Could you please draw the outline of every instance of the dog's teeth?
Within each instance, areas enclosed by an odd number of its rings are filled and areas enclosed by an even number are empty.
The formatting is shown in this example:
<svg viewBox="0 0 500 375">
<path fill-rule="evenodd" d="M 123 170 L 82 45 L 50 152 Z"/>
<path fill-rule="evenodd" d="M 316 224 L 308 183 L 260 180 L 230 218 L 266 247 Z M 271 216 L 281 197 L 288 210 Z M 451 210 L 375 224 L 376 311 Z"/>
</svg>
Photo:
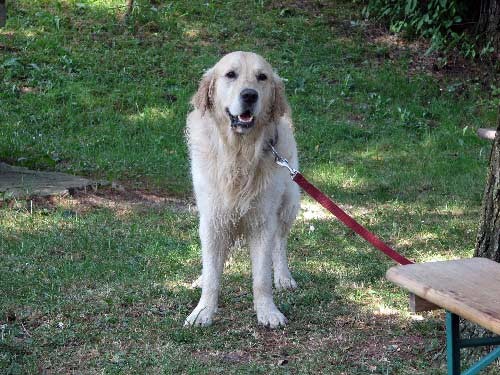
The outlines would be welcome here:
<svg viewBox="0 0 500 375">
<path fill-rule="evenodd" d="M 239 121 L 244 122 L 251 122 L 253 120 L 253 116 L 245 116 L 243 117 L 239 115 L 238 118 Z"/>
</svg>

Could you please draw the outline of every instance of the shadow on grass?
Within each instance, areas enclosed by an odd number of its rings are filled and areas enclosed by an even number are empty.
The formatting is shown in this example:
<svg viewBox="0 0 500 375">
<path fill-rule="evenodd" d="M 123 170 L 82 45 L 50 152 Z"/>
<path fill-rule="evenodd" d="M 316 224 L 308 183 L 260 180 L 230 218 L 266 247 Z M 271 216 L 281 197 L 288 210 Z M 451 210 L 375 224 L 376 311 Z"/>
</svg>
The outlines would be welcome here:
<svg viewBox="0 0 500 375">
<path fill-rule="evenodd" d="M 2 299 L 2 322 L 5 332 L 3 366 L 17 364 L 21 369 L 48 368 L 64 372 L 86 357 L 86 369 L 115 370 L 125 368 L 135 370 L 175 369 L 200 373 L 222 366 L 229 371 L 237 372 L 248 366 L 258 372 L 265 372 L 278 365 L 299 371 L 310 369 L 328 369 L 335 373 L 363 374 L 374 366 L 380 369 L 407 369 L 406 360 L 418 369 L 435 355 L 435 349 L 428 350 L 429 341 L 436 340 L 436 333 L 429 328 L 439 326 L 435 321 L 411 324 L 390 306 L 394 291 L 381 281 L 388 264 L 386 260 L 352 243 L 357 241 L 327 220 L 298 221 L 291 236 L 290 249 L 293 272 L 301 287 L 295 292 L 277 293 L 277 305 L 291 320 L 286 329 L 271 331 L 257 327 L 252 305 L 249 261 L 246 250 L 236 252 L 225 273 L 219 314 L 213 327 L 205 330 L 182 328 L 182 322 L 199 298 L 199 291 L 190 289 L 188 285 L 199 273 L 196 221 L 192 214 L 152 209 L 146 216 L 144 207 L 134 207 L 125 214 L 120 210 L 94 207 L 78 216 L 69 213 L 66 206 L 53 210 L 43 210 L 32 215 L 22 212 L 3 211 L 2 284 L 8 292 Z M 312 233 L 305 231 L 312 223 L 316 228 Z M 190 352 L 189 360 L 180 353 Z"/>
</svg>

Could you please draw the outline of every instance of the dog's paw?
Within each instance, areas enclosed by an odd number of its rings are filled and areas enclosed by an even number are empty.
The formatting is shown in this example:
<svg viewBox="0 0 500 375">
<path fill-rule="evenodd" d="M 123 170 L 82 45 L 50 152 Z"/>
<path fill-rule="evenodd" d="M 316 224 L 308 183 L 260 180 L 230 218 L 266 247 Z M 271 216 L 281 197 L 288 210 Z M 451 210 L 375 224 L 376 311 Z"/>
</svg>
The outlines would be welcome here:
<svg viewBox="0 0 500 375">
<path fill-rule="evenodd" d="M 279 276 L 275 275 L 274 282 L 276 291 L 277 290 L 292 290 L 297 288 L 298 286 L 296 282 L 291 275 L 283 275 Z"/>
<path fill-rule="evenodd" d="M 265 310 L 264 308 L 257 310 L 257 315 L 258 323 L 266 327 L 274 329 L 280 326 L 285 326 L 288 322 L 285 316 L 275 307 L 271 308 Z"/>
<path fill-rule="evenodd" d="M 204 327 L 212 325 L 213 316 L 216 310 L 207 306 L 200 306 L 198 305 L 193 311 L 186 319 L 183 326 L 200 326 Z"/>
</svg>

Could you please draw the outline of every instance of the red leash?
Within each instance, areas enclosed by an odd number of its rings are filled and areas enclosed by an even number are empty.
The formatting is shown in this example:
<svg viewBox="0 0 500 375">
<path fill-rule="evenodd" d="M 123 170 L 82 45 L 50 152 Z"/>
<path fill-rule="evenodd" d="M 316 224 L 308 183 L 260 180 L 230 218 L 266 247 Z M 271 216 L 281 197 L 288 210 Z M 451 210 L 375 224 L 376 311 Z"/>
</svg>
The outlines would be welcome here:
<svg viewBox="0 0 500 375">
<path fill-rule="evenodd" d="M 343 223 L 375 247 L 400 264 L 405 265 L 414 263 L 403 256 L 390 247 L 376 236 L 376 235 L 366 229 L 344 211 L 324 194 L 313 185 L 298 172 L 293 177 L 293 179 L 296 183 L 313 198 L 325 208 L 338 218 Z"/>
<path fill-rule="evenodd" d="M 318 189 L 313 185 L 296 170 L 290 167 L 287 160 L 281 157 L 271 144 L 271 149 L 276 159 L 276 163 L 281 166 L 286 167 L 289 171 L 294 182 L 295 182 L 307 193 L 348 227 L 367 241 L 379 250 L 400 264 L 405 265 L 414 263 L 402 255 L 397 252 L 381 240 L 374 234 L 365 228 L 356 221 Z"/>
</svg>

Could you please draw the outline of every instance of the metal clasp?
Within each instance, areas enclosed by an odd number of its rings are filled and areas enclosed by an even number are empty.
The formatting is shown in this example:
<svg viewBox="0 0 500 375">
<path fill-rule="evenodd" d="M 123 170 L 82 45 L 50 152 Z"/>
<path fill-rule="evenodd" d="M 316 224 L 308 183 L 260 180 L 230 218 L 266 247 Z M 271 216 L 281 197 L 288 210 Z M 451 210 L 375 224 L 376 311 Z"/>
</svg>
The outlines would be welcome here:
<svg viewBox="0 0 500 375">
<path fill-rule="evenodd" d="M 287 168 L 289 172 L 292 179 L 295 177 L 298 172 L 298 171 L 290 166 L 288 160 L 280 156 L 272 144 L 269 144 L 272 152 L 275 157 L 275 163 L 280 166 L 283 167 Z"/>
</svg>

